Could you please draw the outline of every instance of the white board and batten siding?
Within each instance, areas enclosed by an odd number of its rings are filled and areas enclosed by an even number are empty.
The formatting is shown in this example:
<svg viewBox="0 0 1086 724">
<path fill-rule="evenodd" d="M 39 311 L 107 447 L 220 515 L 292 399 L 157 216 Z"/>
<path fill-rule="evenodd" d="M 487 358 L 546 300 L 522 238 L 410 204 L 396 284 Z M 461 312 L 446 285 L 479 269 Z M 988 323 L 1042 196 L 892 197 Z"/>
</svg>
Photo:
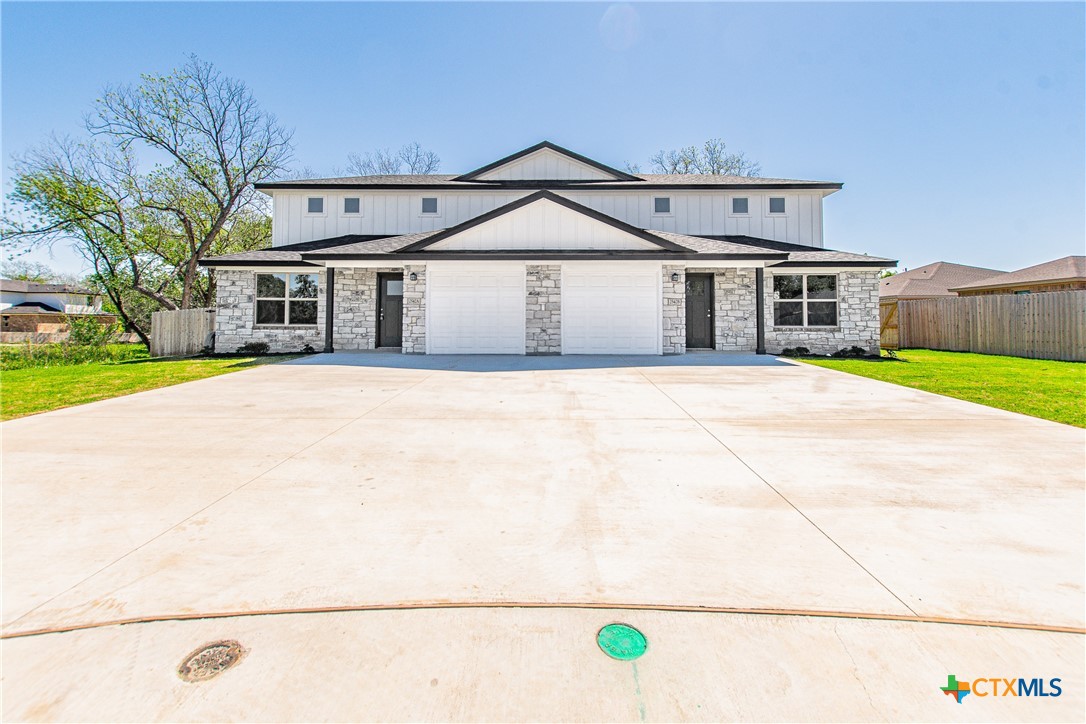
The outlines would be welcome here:
<svg viewBox="0 0 1086 724">
<path fill-rule="evenodd" d="M 549 200 L 540 200 L 465 230 L 450 238 L 435 243 L 428 248 L 437 251 L 473 251 L 498 249 L 515 250 L 631 250 L 658 251 L 660 246 Z"/>
<path fill-rule="evenodd" d="M 614 175 L 595 167 L 549 149 L 542 149 L 479 175 L 475 179 L 486 181 L 537 180 L 586 180 L 601 181 L 616 180 Z"/>
<path fill-rule="evenodd" d="M 822 193 L 818 191 L 656 190 L 575 191 L 557 190 L 556 194 L 639 228 L 702 235 L 744 235 L 817 247 L 823 246 L 822 221 Z M 407 234 L 452 227 L 530 194 L 531 190 L 417 190 L 318 189 L 309 191 L 291 190 L 273 190 L 273 246 L 337 237 L 348 234 L 379 235 Z M 671 199 L 671 214 L 654 214 L 654 197 L 666 196 Z M 741 216 L 730 212 L 733 197 L 747 197 L 749 213 Z M 770 196 L 786 198 L 786 213 L 770 214 L 768 210 Z M 307 213 L 307 199 L 314 196 L 324 198 L 324 213 L 312 214 Z M 437 197 L 438 214 L 421 214 L 422 197 Z M 360 198 L 361 214 L 345 214 L 343 199 Z"/>
</svg>

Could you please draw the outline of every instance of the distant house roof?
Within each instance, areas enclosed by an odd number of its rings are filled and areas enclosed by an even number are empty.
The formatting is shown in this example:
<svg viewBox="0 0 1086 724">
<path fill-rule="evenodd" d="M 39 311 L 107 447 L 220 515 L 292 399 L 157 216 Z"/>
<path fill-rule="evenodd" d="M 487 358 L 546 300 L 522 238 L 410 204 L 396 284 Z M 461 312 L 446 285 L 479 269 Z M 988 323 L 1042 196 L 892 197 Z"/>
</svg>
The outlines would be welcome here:
<svg viewBox="0 0 1086 724">
<path fill-rule="evenodd" d="M 3 310 L 3 314 L 30 314 L 53 313 L 60 313 L 62 311 L 50 305 L 39 302 L 24 302 L 7 308 Z"/>
<path fill-rule="evenodd" d="M 74 285 L 41 283 L 21 280 L 0 279 L 0 291 L 26 293 L 61 293 L 98 296 L 98 292 Z"/>
<path fill-rule="evenodd" d="M 1062 258 L 1014 271 L 994 275 L 988 278 L 955 287 L 950 291 L 971 291 L 1018 287 L 1037 284 L 1086 281 L 1086 256 L 1068 256 Z"/>
<path fill-rule="evenodd" d="M 880 299 L 905 298 L 924 298 L 955 295 L 950 288 L 970 283 L 1002 273 L 998 270 L 944 262 L 936 262 L 918 268 L 898 273 L 881 281 L 880 286 Z"/>
</svg>

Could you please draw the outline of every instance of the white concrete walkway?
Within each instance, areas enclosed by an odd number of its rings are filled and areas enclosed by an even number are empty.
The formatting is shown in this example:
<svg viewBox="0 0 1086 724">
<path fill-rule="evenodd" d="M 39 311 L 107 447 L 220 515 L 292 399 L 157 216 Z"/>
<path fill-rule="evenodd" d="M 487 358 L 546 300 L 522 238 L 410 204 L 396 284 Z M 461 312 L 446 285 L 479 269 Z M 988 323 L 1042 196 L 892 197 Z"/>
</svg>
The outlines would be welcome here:
<svg viewBox="0 0 1086 724">
<path fill-rule="evenodd" d="M 271 366 L 4 423 L 3 634 L 103 626 L 92 630 L 8 639 L 4 643 L 4 718 L 237 718 L 630 719 L 644 706 L 649 719 L 818 718 L 805 691 L 838 675 L 852 680 L 823 711 L 831 718 L 947 718 L 953 715 L 938 689 L 947 674 L 1026 676 L 1011 663 L 1065 679 L 1067 696 L 1008 708 L 972 707 L 977 718 L 1060 719 L 1083 702 L 1083 636 L 928 624 L 710 613 L 584 611 L 561 608 L 581 604 L 811 612 L 1022 623 L 1075 629 L 1084 626 L 1084 431 L 767 356 L 701 354 L 664 358 L 475 357 L 338 354 Z M 643 657 L 641 687 L 660 691 L 634 706 L 628 682 L 603 678 L 519 691 L 504 710 L 479 687 L 467 700 L 464 685 L 503 673 L 507 686 L 529 686 L 524 676 L 568 664 L 572 678 L 616 663 L 594 650 L 594 630 L 617 618 L 644 620 L 657 663 Z M 322 653 L 357 635 L 368 652 L 356 674 L 369 682 L 339 706 L 325 696 L 313 711 L 255 686 L 248 714 L 213 708 L 264 666 L 284 666 L 314 693 Z M 660 635 L 726 648 L 737 624 L 767 636 L 741 660 L 716 656 L 720 677 L 741 677 L 755 653 L 768 675 L 790 681 L 763 705 L 709 690 L 693 671 L 711 660 L 685 655 Z M 901 709 L 871 692 L 902 672 L 889 653 L 943 637 L 931 654 L 940 673 L 914 701 L 932 697 L 931 708 Z M 242 637 L 253 657 L 213 682 L 182 685 L 172 673 L 183 655 L 208 639 Z M 68 671 L 90 656 L 97 671 L 110 671 L 107 652 L 138 651 L 148 678 L 126 694 L 83 691 L 95 677 Z M 817 654 L 839 624 L 879 640 L 851 665 Z M 293 614 L 280 612 L 444 604 L 498 606 L 519 602 L 559 608 Z M 445 669 L 437 685 L 373 673 L 391 661 L 419 667 L 436 645 Z M 269 613 L 278 614 L 115 627 L 117 621 Z M 441 688 L 459 662 L 474 662 L 455 691 Z M 550 646 L 557 652 L 532 665 L 527 648 Z M 615 708 L 575 708 L 588 693 Z M 56 652 L 66 646 L 81 653 L 58 668 Z M 377 622 L 396 620 L 397 635 Z"/>
</svg>

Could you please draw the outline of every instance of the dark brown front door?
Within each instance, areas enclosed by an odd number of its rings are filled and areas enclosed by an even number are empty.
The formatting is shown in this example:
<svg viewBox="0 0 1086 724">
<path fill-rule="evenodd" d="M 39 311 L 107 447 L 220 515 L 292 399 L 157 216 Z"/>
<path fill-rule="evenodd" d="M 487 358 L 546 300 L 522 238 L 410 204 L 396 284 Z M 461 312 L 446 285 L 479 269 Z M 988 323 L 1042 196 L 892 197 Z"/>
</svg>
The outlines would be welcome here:
<svg viewBox="0 0 1086 724">
<path fill-rule="evenodd" d="M 693 274 L 687 273 L 686 278 L 686 345 L 688 349 L 713 349 L 713 274 Z"/>
<path fill-rule="evenodd" d="M 379 289 L 378 308 L 377 347 L 402 347 L 403 280 L 403 274 L 378 274 L 378 285 Z"/>
</svg>

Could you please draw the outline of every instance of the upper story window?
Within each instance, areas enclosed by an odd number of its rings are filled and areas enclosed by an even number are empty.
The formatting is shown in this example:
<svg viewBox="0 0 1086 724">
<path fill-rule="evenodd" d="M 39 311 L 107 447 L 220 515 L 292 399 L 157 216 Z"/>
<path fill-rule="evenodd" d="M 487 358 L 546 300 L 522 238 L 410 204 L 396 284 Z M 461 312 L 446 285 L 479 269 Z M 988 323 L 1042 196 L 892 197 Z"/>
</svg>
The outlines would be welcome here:
<svg viewBox="0 0 1086 724">
<path fill-rule="evenodd" d="M 769 197 L 769 213 L 774 214 L 784 214 L 786 211 L 785 197 Z"/>
<path fill-rule="evenodd" d="M 670 197 L 654 197 L 654 214 L 671 214 L 671 201 Z"/>
<path fill-rule="evenodd" d="M 307 197 L 307 213 L 312 214 L 324 214 L 324 197 Z"/>
<path fill-rule="evenodd" d="M 360 204 L 360 197 L 344 197 L 343 213 L 348 215 L 353 214 L 360 214 L 361 209 Z"/>
<path fill-rule="evenodd" d="M 733 197 L 732 199 L 731 210 L 733 214 L 749 214 L 749 199 L 746 197 Z"/>
<path fill-rule="evenodd" d="M 438 214 L 438 199 L 435 197 L 423 197 L 421 201 L 421 214 L 427 214 L 434 215 Z"/>
<path fill-rule="evenodd" d="M 277 274 L 256 274 L 256 310 L 255 321 L 257 325 L 317 325 L 317 309 L 318 275 L 313 273 L 301 274 Z"/>
<path fill-rule="evenodd" d="M 837 326 L 838 315 L 837 276 L 830 274 L 773 275 L 774 326 Z"/>
</svg>

